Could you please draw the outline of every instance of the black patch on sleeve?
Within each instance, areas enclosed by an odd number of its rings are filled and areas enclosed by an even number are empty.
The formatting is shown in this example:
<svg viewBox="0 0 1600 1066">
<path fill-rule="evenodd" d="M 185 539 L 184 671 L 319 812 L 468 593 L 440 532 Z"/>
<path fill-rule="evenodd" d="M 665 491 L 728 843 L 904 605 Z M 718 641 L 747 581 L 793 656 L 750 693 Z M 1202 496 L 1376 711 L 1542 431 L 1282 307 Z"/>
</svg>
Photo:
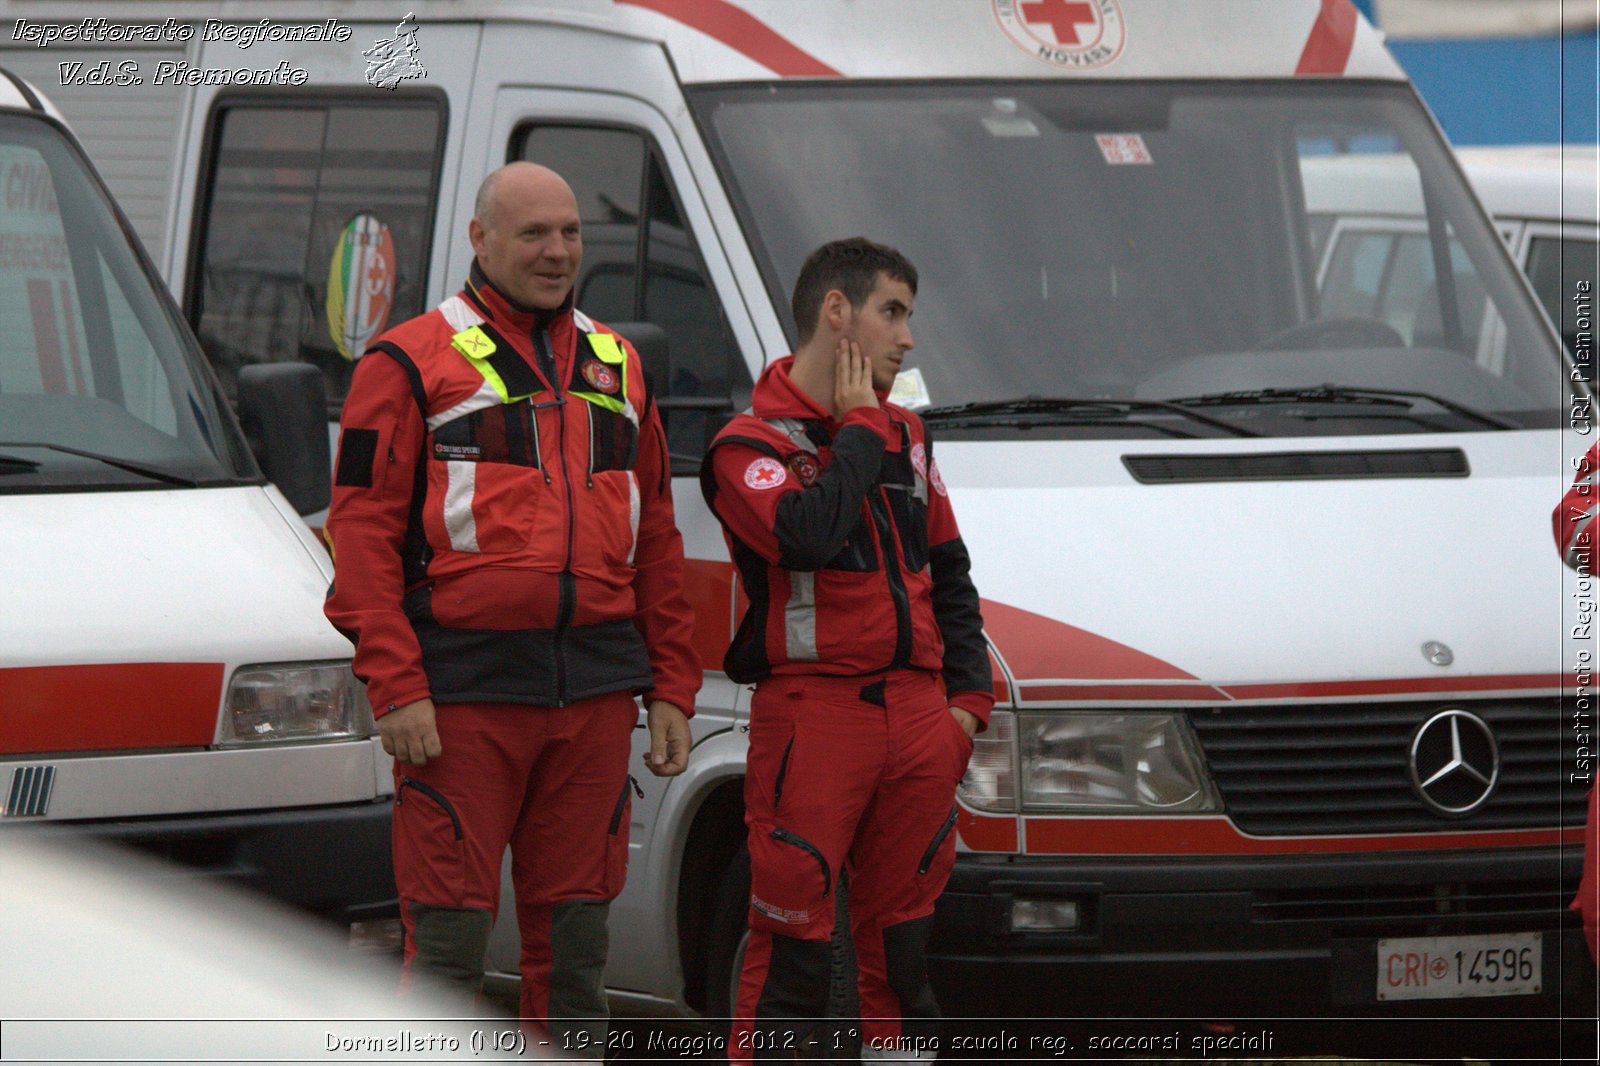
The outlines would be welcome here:
<svg viewBox="0 0 1600 1066">
<path fill-rule="evenodd" d="M 373 481 L 373 471 L 379 437 L 378 430 L 349 428 L 342 431 L 335 484 L 344 487 L 371 488 Z"/>
</svg>

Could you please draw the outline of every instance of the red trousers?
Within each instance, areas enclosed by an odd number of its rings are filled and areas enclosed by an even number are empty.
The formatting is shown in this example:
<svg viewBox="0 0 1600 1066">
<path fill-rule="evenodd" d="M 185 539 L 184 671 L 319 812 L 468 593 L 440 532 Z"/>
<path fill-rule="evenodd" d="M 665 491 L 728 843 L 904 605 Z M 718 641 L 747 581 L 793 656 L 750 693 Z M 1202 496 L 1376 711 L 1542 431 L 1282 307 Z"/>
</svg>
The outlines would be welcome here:
<svg viewBox="0 0 1600 1066">
<path fill-rule="evenodd" d="M 560 709 L 511 704 L 446 704 L 436 709 L 443 754 L 420 767 L 397 762 L 392 854 L 406 937 L 405 967 L 452 981 L 473 992 L 482 981 L 484 949 L 499 901 L 503 857 L 509 845 L 521 942 L 521 1013 L 526 1019 L 604 1018 L 605 905 L 623 888 L 630 804 L 628 766 L 631 733 L 638 721 L 637 707 L 630 694 L 623 692 L 595 697 Z"/>
<path fill-rule="evenodd" d="M 752 882 L 749 940 L 729 1047 L 731 1062 L 791 1058 L 801 1020 L 821 1017 L 826 1008 L 835 883 L 848 862 L 851 931 L 856 953 L 864 1039 L 879 1045 L 936 1036 L 939 1013 L 926 977 L 925 944 L 934 906 L 954 863 L 955 789 L 971 753 L 971 741 L 950 711 L 940 679 L 921 671 L 902 671 L 880 679 L 774 678 L 760 683 L 753 699 L 745 795 Z"/>
</svg>

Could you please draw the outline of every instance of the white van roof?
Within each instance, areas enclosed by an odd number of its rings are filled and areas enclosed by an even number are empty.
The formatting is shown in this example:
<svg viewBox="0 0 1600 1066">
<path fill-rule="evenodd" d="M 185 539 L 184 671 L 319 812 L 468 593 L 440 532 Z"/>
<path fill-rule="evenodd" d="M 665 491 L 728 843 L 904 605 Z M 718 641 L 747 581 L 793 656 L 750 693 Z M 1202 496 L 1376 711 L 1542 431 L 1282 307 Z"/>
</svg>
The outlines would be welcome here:
<svg viewBox="0 0 1600 1066">
<path fill-rule="evenodd" d="M 1382 37 L 1348 0 L 410 0 L 378 15 L 378 5 L 331 4 L 301 0 L 196 4 L 191 0 L 158 0 L 140 5 L 139 18 L 155 24 L 169 17 L 185 24 L 220 16 L 225 22 L 320 25 L 328 22 L 368 24 L 414 13 L 426 62 L 426 23 L 491 21 L 554 24 L 607 31 L 664 44 L 684 84 L 772 80 L 779 78 L 1212 78 L 1348 76 L 1404 80 L 1404 73 L 1382 46 Z M 33 23 L 105 16 L 100 5 L 44 0 L 30 10 Z"/>
<path fill-rule="evenodd" d="M 1592 144 L 1461 147 L 1456 153 L 1473 187 L 1492 216 L 1508 218 L 1595 223 L 1600 220 L 1600 148 Z"/>
</svg>

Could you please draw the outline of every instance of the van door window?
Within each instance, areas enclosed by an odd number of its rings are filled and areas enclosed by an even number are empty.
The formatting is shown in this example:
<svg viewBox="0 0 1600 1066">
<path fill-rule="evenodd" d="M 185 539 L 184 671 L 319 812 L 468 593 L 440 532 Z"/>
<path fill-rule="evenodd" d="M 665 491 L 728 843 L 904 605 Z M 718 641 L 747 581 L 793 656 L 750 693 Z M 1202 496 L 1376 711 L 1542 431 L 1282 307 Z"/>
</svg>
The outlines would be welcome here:
<svg viewBox="0 0 1600 1066">
<path fill-rule="evenodd" d="M 1527 271 L 1536 294 L 1552 322 L 1556 323 L 1569 352 L 1579 358 L 1578 344 L 1580 332 L 1587 334 L 1586 354 L 1578 361 L 1593 366 L 1593 324 L 1600 253 L 1595 238 L 1535 236 L 1529 244 Z"/>
<path fill-rule="evenodd" d="M 443 103 L 431 93 L 382 101 L 245 97 L 222 98 L 213 115 L 207 147 L 211 166 L 200 194 L 201 237 L 188 282 L 187 312 L 231 400 L 242 365 L 301 360 L 322 368 L 332 411 L 342 403 L 356 359 L 385 327 L 421 313 L 442 148 Z"/>
<path fill-rule="evenodd" d="M 9 327 L 0 331 L 0 493 L 102 488 L 158 488 L 255 480 L 254 466 L 200 364 L 199 354 L 152 273 L 136 254 L 110 204 L 58 130 L 39 119 L 0 117 L 0 183 L 6 191 L 6 211 L 0 214 L 0 317 Z"/>
<path fill-rule="evenodd" d="M 646 359 L 673 456 L 675 474 L 693 473 L 719 423 L 715 416 L 730 409 L 729 392 L 750 390 L 750 377 L 692 236 L 683 220 L 676 195 L 660 157 L 644 134 L 630 129 L 546 125 L 524 127 L 517 136 L 512 157 L 537 162 L 555 169 L 573 186 L 583 223 L 584 261 L 576 289 L 576 306 L 607 325 L 641 321 L 660 327 L 667 339 L 667 365 Z"/>
</svg>

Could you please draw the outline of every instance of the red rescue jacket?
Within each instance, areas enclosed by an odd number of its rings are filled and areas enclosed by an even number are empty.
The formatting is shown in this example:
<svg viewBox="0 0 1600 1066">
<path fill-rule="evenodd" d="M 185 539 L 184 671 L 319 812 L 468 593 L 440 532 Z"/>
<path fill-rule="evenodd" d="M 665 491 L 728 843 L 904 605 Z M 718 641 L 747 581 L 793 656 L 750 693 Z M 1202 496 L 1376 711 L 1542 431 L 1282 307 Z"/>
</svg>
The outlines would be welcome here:
<svg viewBox="0 0 1600 1066">
<path fill-rule="evenodd" d="M 429 695 L 437 702 L 513 702 L 557 707 L 602 693 L 633 689 L 691 711 L 701 675 L 690 641 L 693 617 L 684 598 L 682 542 L 674 521 L 666 441 L 633 347 L 569 305 L 555 312 L 528 312 L 508 303 L 475 267 L 465 289 L 435 309 L 385 333 L 359 362 L 344 406 L 333 501 L 326 526 L 338 566 L 325 613 L 356 644 L 355 665 L 377 714 Z"/>
<path fill-rule="evenodd" d="M 702 491 L 720 521 L 750 604 L 723 662 L 729 677 L 744 684 L 774 675 L 873 676 L 910 667 L 942 676 L 949 700 L 986 722 L 993 704 L 992 675 L 977 593 L 970 579 L 970 562 L 920 418 L 880 397 L 880 408 L 855 408 L 838 422 L 790 381 L 791 356 L 769 366 L 755 386 L 752 410 L 735 418 L 716 438 L 702 468 Z"/>
</svg>

